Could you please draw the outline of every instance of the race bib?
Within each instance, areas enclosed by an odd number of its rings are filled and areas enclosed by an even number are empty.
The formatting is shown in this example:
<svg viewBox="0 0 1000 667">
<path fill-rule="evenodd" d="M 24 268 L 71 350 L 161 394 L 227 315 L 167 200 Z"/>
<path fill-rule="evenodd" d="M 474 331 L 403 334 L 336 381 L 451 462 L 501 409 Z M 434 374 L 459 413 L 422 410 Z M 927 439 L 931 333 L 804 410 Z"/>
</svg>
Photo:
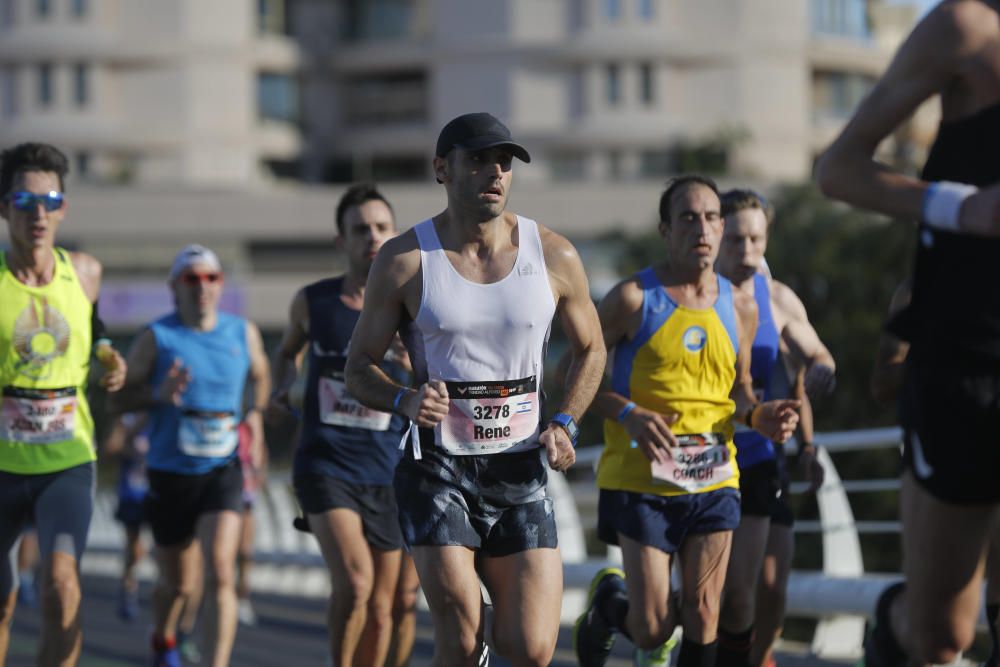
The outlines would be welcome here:
<svg viewBox="0 0 1000 667">
<path fill-rule="evenodd" d="M 651 463 L 652 475 L 655 481 L 670 483 L 692 493 L 716 485 L 733 478 L 734 474 L 729 448 L 723 436 L 711 434 L 677 435 L 681 447 L 672 449 L 672 457 L 665 463 Z"/>
<path fill-rule="evenodd" d="M 453 455 L 476 455 L 500 453 L 521 445 L 536 446 L 539 429 L 539 401 L 536 375 L 518 380 L 479 382 L 446 382 L 449 398 L 449 412 L 443 421 L 435 427 L 437 441 L 444 450 Z"/>
<path fill-rule="evenodd" d="M 27 444 L 45 445 L 71 439 L 74 433 L 77 404 L 76 389 L 72 387 L 52 390 L 33 390 L 10 387 L 4 387 L 2 399 L 2 419 L 0 419 L 0 435 L 4 440 Z"/>
<path fill-rule="evenodd" d="M 319 414 L 321 422 L 331 425 L 350 427 L 376 431 L 386 431 L 390 425 L 392 414 L 371 409 L 363 405 L 347 393 L 346 385 L 342 379 L 327 377 L 320 377 L 318 386 Z"/>
<path fill-rule="evenodd" d="M 190 456 L 219 458 L 229 456 L 238 447 L 238 421 L 234 413 L 185 410 L 180 417 L 178 437 L 178 448 L 184 454 Z"/>
</svg>

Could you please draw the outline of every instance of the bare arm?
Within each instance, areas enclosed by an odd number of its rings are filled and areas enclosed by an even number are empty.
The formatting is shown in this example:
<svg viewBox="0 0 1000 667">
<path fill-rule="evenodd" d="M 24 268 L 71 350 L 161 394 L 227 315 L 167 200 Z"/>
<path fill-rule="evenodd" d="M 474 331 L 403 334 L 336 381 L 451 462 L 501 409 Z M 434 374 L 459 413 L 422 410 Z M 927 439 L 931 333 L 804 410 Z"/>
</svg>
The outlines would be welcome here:
<svg viewBox="0 0 1000 667">
<path fill-rule="evenodd" d="M 295 381 L 298 373 L 297 362 L 298 357 L 308 342 L 309 325 L 307 300 L 304 289 L 300 289 L 294 296 L 289 309 L 289 319 L 278 347 L 275 353 L 272 367 L 273 375 L 273 388 L 269 408 L 279 414 L 290 413 L 289 390 Z"/>
<path fill-rule="evenodd" d="M 637 279 L 633 277 L 618 284 L 600 301 L 598 311 L 605 347 L 609 351 L 635 336 L 642 322 L 643 291 Z M 676 414 L 662 414 L 637 405 L 628 411 L 622 422 L 630 438 L 650 461 L 666 463 L 670 456 L 670 449 L 679 444 L 670 427 L 680 416 Z M 614 369 L 610 366 L 593 404 L 594 411 L 606 419 L 616 420 L 630 403 L 629 399 L 612 389 L 609 376 Z"/>
<path fill-rule="evenodd" d="M 962 87 L 982 74 L 976 60 L 995 38 L 997 15 L 986 3 L 959 0 L 941 3 L 920 22 L 897 52 L 888 69 L 859 107 L 849 123 L 817 163 L 817 178 L 820 188 L 827 196 L 904 220 L 920 220 L 928 182 L 901 174 L 875 161 L 873 157 L 879 143 L 893 132 L 921 103 L 940 91 L 945 95 L 944 113 L 958 117 L 974 112 L 981 101 L 970 95 L 962 96 Z M 958 223 L 959 229 L 973 233 L 996 235 L 994 220 L 1000 219 L 1000 186 L 994 186 L 969 197 L 962 206 Z"/>
<path fill-rule="evenodd" d="M 111 397 L 110 404 L 111 410 L 116 413 L 128 412 L 147 409 L 153 406 L 156 402 L 150 382 L 157 360 L 157 350 L 155 336 L 151 329 L 147 328 L 140 333 L 133 342 L 128 354 L 127 362 L 128 368 L 123 389 Z"/>
<path fill-rule="evenodd" d="M 98 383 L 109 392 L 116 392 L 120 390 L 124 383 L 127 370 L 125 360 L 120 353 L 111 346 L 109 342 L 94 341 L 94 353 L 103 371 Z M 102 267 L 99 261 L 91 255 L 80 252 L 71 252 L 70 258 L 82 289 L 90 302 L 96 306 L 100 290 L 102 274 Z"/>
<path fill-rule="evenodd" d="M 581 261 L 574 247 L 565 238 L 540 227 L 546 266 L 557 303 L 557 312 L 570 345 L 568 370 L 565 376 L 566 388 L 558 411 L 568 414 L 578 422 L 593 399 L 605 368 L 606 354 L 601 335 L 601 324 L 589 293 L 589 284 Z M 540 442 L 546 447 L 548 463 L 555 470 L 565 470 L 575 462 L 574 444 L 560 425 L 549 423 L 541 435 Z"/>
<path fill-rule="evenodd" d="M 805 371 L 803 368 L 796 376 L 794 386 L 794 395 L 801 403 L 799 410 L 799 421 L 795 430 L 795 435 L 798 446 L 796 458 L 800 476 L 810 484 L 807 492 L 815 492 L 823 483 L 825 476 L 825 472 L 817 457 L 817 451 L 813 442 L 814 434 L 812 405 L 806 390 Z"/>
<path fill-rule="evenodd" d="M 756 303 L 753 297 L 740 290 L 733 289 L 733 299 L 736 316 L 738 343 L 738 349 L 736 365 L 736 375 L 730 396 L 735 403 L 734 419 L 742 423 L 746 421 L 747 412 L 757 404 L 752 384 L 752 378 L 750 370 L 752 347 L 758 324 L 758 311 Z"/>
<path fill-rule="evenodd" d="M 570 360 L 566 374 L 566 391 L 558 411 L 569 414 L 579 420 L 592 402 L 604 372 L 607 354 L 602 340 L 600 319 L 589 294 L 589 284 L 584 268 L 575 248 L 562 237 L 549 232 L 543 235 L 546 266 L 552 283 L 558 295 L 557 310 L 564 331 L 570 343 Z"/>
<path fill-rule="evenodd" d="M 899 173 L 872 160 L 878 144 L 888 136 L 923 102 L 951 83 L 968 48 L 954 6 L 935 8 L 919 23 L 897 52 L 888 69 L 859 107 L 843 131 L 821 157 L 817 165 L 817 179 L 823 194 L 867 209 L 910 220 L 919 219 L 927 183 Z"/>
<path fill-rule="evenodd" d="M 249 379 L 252 385 L 252 400 L 250 408 L 245 412 L 243 419 L 249 428 L 251 436 L 251 457 L 255 465 L 262 459 L 266 444 L 264 438 L 263 413 L 267 406 L 271 385 L 270 368 L 259 329 L 253 322 L 247 322 L 246 331 L 247 347 L 250 360 Z"/>
<path fill-rule="evenodd" d="M 420 274 L 419 248 L 415 234 L 412 230 L 385 243 L 377 255 L 369 274 L 363 310 L 353 333 L 345 369 L 345 377 L 348 391 L 360 402 L 374 409 L 397 412 L 406 416 L 420 426 L 429 427 L 439 423 L 447 415 L 448 407 L 447 391 L 443 381 L 436 380 L 426 383 L 416 390 L 406 388 L 389 378 L 379 365 L 398 330 L 407 307 L 407 289 L 419 296 Z M 416 302 L 411 313 L 419 306 Z"/>
<path fill-rule="evenodd" d="M 896 397 L 903 382 L 905 362 L 909 348 L 908 344 L 884 330 L 879 337 L 878 350 L 870 381 L 870 387 L 873 398 L 881 403 L 891 403 Z M 912 285 L 909 278 L 899 286 L 892 297 L 888 314 L 889 319 L 906 307 L 910 302 Z"/>
<path fill-rule="evenodd" d="M 775 307 L 777 317 L 780 318 L 780 330 L 783 341 L 789 349 L 796 367 L 803 366 L 806 373 L 804 380 L 806 391 L 813 397 L 831 393 L 835 386 L 835 362 L 828 348 L 824 345 L 810 322 L 804 305 L 799 297 L 787 286 L 777 281 L 772 281 L 772 302 Z"/>
<path fill-rule="evenodd" d="M 753 390 L 750 369 L 752 347 L 756 334 L 758 319 L 756 303 L 752 296 L 739 290 L 734 290 L 733 300 L 736 313 L 737 332 L 740 341 L 736 367 L 736 376 L 731 396 L 735 403 L 734 421 L 748 425 L 766 437 L 777 442 L 782 442 L 792 435 L 799 418 L 797 411 L 800 404 L 798 400 L 790 399 L 770 400 L 758 404 Z"/>
</svg>

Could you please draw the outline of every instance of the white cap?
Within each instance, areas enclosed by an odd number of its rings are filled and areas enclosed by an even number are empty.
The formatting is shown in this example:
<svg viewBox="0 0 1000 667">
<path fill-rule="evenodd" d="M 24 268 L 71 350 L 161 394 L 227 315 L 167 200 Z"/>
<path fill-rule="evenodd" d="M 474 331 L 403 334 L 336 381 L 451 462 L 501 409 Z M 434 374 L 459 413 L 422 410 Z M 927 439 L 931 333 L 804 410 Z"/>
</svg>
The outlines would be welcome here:
<svg viewBox="0 0 1000 667">
<path fill-rule="evenodd" d="M 222 268 L 217 255 L 211 250 L 199 244 L 191 244 L 182 249 L 176 256 L 172 264 L 169 276 L 169 280 L 174 280 L 186 269 L 195 264 L 205 264 L 215 271 L 221 272 Z"/>
</svg>

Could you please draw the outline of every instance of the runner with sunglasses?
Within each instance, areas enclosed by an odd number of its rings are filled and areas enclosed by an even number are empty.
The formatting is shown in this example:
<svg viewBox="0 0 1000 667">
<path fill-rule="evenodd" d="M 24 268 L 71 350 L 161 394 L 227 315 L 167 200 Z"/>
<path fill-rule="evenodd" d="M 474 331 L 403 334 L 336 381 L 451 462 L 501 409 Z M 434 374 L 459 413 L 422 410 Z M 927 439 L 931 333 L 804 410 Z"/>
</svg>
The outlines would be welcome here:
<svg viewBox="0 0 1000 667">
<path fill-rule="evenodd" d="M 197 550 L 203 550 L 205 611 L 203 616 L 204 658 L 212 667 L 228 666 L 237 623 L 235 564 L 241 526 L 243 479 L 238 457 L 238 424 L 243 420 L 262 447 L 262 414 L 270 389 L 269 368 L 258 327 L 242 318 L 217 311 L 225 279 L 216 253 L 200 245 L 190 245 L 177 254 L 170 271 L 169 284 L 174 296 L 176 311 L 151 323 L 136 339 L 129 353 L 130 365 L 125 388 L 115 406 L 118 411 L 149 410 L 149 426 L 147 513 L 155 541 L 160 574 L 153 600 L 154 633 L 152 643 L 155 667 L 173 667 L 181 665 L 175 639 L 178 622 L 186 597 L 202 573 Z M 253 382 L 252 407 L 244 413 L 242 405 L 246 381 Z"/>
<path fill-rule="evenodd" d="M 17 597 L 13 546 L 31 519 L 37 530 L 41 559 L 43 620 L 39 642 L 38 665 L 74 665 L 79 655 L 82 637 L 79 614 L 81 597 L 78 570 L 92 514 L 95 477 L 93 423 L 86 395 L 91 356 L 94 352 L 105 372 L 98 383 L 110 392 L 120 390 L 125 377 L 125 363 L 104 336 L 96 307 L 101 278 L 101 264 L 92 256 L 55 247 L 55 236 L 68 210 L 63 185 L 69 166 L 64 154 L 51 145 L 28 142 L 0 152 L 0 216 L 7 221 L 10 249 L 0 253 L 0 460 L 0 555 L 6 560 L 0 568 L 0 665 L 5 661 L 9 639 L 9 625 Z"/>
<path fill-rule="evenodd" d="M 796 436 L 800 444 L 796 457 L 800 473 L 809 483 L 810 493 L 821 486 L 824 474 L 812 442 L 812 415 L 806 388 L 811 388 L 813 398 L 828 394 L 834 387 L 835 362 L 809 321 L 803 303 L 790 288 L 764 274 L 764 261 L 774 210 L 763 196 L 750 190 L 737 189 L 722 193 L 721 202 L 725 226 L 716 267 L 738 289 L 754 297 L 758 307 L 758 324 L 751 352 L 751 373 L 756 400 L 793 397 L 803 402 Z M 789 478 L 782 445 L 752 430 L 738 427 L 734 436 L 740 473 L 741 521 L 734 533 L 720 616 L 718 667 L 762 666 L 770 659 L 771 645 L 780 633 L 785 605 L 785 594 L 794 548 L 792 529 L 794 518 L 788 502 Z"/>
</svg>

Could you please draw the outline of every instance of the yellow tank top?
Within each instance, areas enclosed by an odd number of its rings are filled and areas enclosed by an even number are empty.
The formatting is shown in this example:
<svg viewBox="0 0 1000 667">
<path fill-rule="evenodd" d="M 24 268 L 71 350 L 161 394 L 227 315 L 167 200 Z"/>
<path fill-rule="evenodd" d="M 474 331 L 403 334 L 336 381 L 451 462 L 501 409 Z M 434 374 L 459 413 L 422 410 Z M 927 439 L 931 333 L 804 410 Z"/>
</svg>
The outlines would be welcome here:
<svg viewBox="0 0 1000 667">
<path fill-rule="evenodd" d="M 654 478 L 653 467 L 641 450 L 633 446 L 625 428 L 615 420 L 604 420 L 605 445 L 599 465 L 597 481 L 600 488 L 670 496 L 739 487 L 731 420 L 735 407 L 730 395 L 735 378 L 738 341 L 731 283 L 719 275 L 719 295 L 713 307 L 699 310 L 683 307 L 672 300 L 652 269 L 648 268 L 637 274 L 644 293 L 642 323 L 635 337 L 616 346 L 613 359 L 612 389 L 642 407 L 665 414 L 678 413 L 680 418 L 671 428 L 675 434 L 692 436 L 686 440 L 704 440 L 706 435 L 717 443 L 712 465 L 704 465 L 695 456 L 689 456 L 691 477 L 683 483 L 671 483 L 661 470 Z"/>
<path fill-rule="evenodd" d="M 41 474 L 59 471 L 94 460 L 93 422 L 86 397 L 86 389 L 92 345 L 91 324 L 92 304 L 82 288 L 67 251 L 56 247 L 54 275 L 50 283 L 39 287 L 27 286 L 16 279 L 7 265 L 5 253 L 0 252 L 0 398 L 0 470 L 22 474 Z"/>
</svg>

